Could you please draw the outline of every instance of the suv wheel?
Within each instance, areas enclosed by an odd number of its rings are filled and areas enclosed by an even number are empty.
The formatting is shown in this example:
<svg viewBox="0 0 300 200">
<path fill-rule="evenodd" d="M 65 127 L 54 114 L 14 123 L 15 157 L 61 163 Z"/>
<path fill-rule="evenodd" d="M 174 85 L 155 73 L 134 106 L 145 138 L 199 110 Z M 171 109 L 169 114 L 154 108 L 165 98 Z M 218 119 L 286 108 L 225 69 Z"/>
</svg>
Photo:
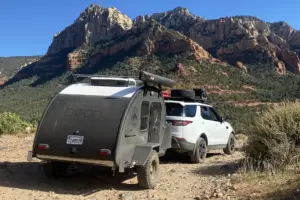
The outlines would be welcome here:
<svg viewBox="0 0 300 200">
<path fill-rule="evenodd" d="M 207 152 L 207 146 L 206 141 L 202 138 L 200 138 L 200 141 L 199 141 L 197 146 L 193 155 L 191 155 L 191 158 L 190 156 L 192 162 L 195 163 L 203 163 L 206 158 Z"/>
<path fill-rule="evenodd" d="M 137 173 L 138 183 L 139 187 L 146 189 L 154 189 L 158 181 L 159 175 L 159 158 L 158 153 L 154 150 L 152 150 L 151 154 L 148 159 L 145 165 L 146 166 L 141 166 L 137 167 Z"/>
<path fill-rule="evenodd" d="M 223 149 L 224 153 L 230 155 L 234 153 L 235 151 L 235 147 L 236 141 L 235 136 L 231 133 L 229 137 L 229 138 L 226 148 Z"/>
</svg>

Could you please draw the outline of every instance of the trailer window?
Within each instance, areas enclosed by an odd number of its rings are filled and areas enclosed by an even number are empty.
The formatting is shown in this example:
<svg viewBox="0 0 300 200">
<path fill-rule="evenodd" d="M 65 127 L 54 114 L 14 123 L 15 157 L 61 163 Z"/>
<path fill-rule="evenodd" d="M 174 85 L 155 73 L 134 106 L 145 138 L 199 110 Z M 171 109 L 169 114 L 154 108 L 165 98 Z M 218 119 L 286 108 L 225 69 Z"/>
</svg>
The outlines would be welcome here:
<svg viewBox="0 0 300 200">
<path fill-rule="evenodd" d="M 160 128 L 161 116 L 162 107 L 160 103 L 154 102 L 151 104 L 150 113 L 149 125 L 149 129 L 148 136 L 149 134 L 148 141 L 148 142 L 153 143 L 158 143 L 159 141 L 159 132 Z"/>
<path fill-rule="evenodd" d="M 145 101 L 143 101 L 141 107 L 141 116 L 140 131 L 146 131 L 148 130 L 149 114 L 149 102 Z"/>
</svg>

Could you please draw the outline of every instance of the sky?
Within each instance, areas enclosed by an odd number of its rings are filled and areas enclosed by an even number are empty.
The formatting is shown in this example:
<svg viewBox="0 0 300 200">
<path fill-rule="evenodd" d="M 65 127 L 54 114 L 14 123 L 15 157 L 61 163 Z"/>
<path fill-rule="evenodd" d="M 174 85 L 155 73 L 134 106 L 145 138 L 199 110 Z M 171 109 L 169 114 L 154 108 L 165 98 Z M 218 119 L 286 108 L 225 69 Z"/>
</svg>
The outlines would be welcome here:
<svg viewBox="0 0 300 200">
<path fill-rule="evenodd" d="M 0 0 L 0 57 L 15 56 L 20 56 L 41 55 L 45 54 L 52 41 L 54 34 L 61 31 L 67 26 L 73 23 L 83 10 L 91 4 L 97 4 L 103 7 L 115 7 L 128 16 L 133 19 L 137 16 L 171 10 L 179 6 L 188 8 L 190 12 L 198 16 L 204 17 L 206 19 L 214 19 L 226 16 L 243 15 L 250 15 L 255 16 L 267 22 L 286 21 L 295 29 L 300 30 L 300 18 L 299 14 L 300 0 L 252 0 L 250 1 L 240 0 L 143 0 L 51 0 L 45 1 L 41 0 Z"/>
</svg>

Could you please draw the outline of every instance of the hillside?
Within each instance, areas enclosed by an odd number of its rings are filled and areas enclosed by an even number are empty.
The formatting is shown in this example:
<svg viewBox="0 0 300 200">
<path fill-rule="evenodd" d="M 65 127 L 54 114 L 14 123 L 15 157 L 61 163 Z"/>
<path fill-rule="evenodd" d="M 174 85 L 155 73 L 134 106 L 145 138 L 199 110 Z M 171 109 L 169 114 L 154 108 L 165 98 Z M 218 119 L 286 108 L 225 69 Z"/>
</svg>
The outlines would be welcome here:
<svg viewBox="0 0 300 200">
<path fill-rule="evenodd" d="M 25 66 L 25 65 L 33 62 L 37 60 L 41 56 L 17 56 L 15 57 L 0 57 L 0 73 L 2 74 L 6 74 L 10 73 L 19 68 L 21 68 Z"/>
<path fill-rule="evenodd" d="M 222 114 L 231 116 L 236 129 L 242 131 L 247 125 L 263 108 L 286 99 L 295 99 L 300 97 L 299 85 L 300 81 L 299 72 L 299 32 L 281 22 L 270 24 L 251 16 L 240 16 L 210 20 L 195 16 L 186 9 L 178 7 L 173 10 L 148 16 L 140 16 L 133 20 L 115 8 L 103 8 L 97 5 L 91 5 L 81 13 L 74 23 L 55 35 L 46 55 L 34 62 L 21 69 L 0 88 L 0 112 L 7 111 L 18 113 L 28 121 L 37 122 L 48 102 L 54 94 L 70 83 L 68 77 L 72 73 L 100 73 L 126 75 L 136 75 L 139 69 L 145 70 L 175 79 L 177 83 L 176 87 L 188 88 L 193 87 L 205 87 L 209 94 L 209 101 L 219 109 Z"/>
</svg>

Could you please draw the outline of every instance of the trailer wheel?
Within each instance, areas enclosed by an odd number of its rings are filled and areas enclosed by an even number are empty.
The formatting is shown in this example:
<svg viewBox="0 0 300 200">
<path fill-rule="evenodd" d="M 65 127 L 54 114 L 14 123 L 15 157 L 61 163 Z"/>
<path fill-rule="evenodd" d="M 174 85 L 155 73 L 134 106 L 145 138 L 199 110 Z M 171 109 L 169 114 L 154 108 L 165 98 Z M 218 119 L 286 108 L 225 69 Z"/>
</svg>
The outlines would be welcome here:
<svg viewBox="0 0 300 200">
<path fill-rule="evenodd" d="M 137 167 L 137 173 L 138 183 L 139 187 L 146 189 L 154 189 L 157 183 L 159 175 L 159 158 L 158 153 L 154 150 L 153 149 L 145 165 L 146 166 L 141 166 Z"/>
<path fill-rule="evenodd" d="M 68 169 L 70 165 L 69 163 L 65 162 L 60 162 L 50 161 L 43 164 L 43 169 L 44 173 L 47 178 L 56 178 L 61 177 L 65 174 Z"/>
</svg>

